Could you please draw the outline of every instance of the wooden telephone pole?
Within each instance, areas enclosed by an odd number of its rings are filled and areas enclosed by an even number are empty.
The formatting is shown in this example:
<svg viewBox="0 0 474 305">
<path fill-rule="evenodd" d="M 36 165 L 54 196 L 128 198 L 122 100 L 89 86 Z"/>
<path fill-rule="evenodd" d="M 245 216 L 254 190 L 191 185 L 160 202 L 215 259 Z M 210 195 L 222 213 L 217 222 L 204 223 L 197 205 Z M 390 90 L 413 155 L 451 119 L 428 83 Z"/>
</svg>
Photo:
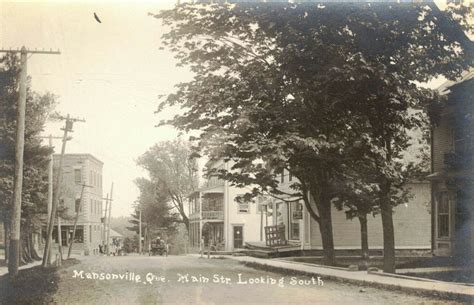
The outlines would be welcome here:
<svg viewBox="0 0 474 305">
<path fill-rule="evenodd" d="M 49 165 L 48 176 L 48 197 L 47 216 L 47 220 L 49 220 L 51 213 L 53 198 L 53 156 L 54 152 L 52 151 L 50 155 Z M 45 138 L 49 140 L 48 143 L 50 148 L 52 149 L 53 147 L 53 139 L 62 139 L 62 137 L 58 137 L 50 135 L 46 137 L 39 137 L 41 138 Z M 46 259 L 48 259 L 48 264 L 51 264 L 51 256 L 50 256 Z M 50 247 L 51 245 L 51 240 L 49 245 Z"/>
<path fill-rule="evenodd" d="M 77 224 L 79 217 L 80 214 L 82 210 L 82 205 L 84 190 L 87 187 L 91 188 L 93 187 L 84 183 L 83 183 L 79 201 L 79 204 L 75 207 L 76 211 L 76 213 L 73 227 L 73 231 L 71 240 L 68 251 L 67 258 L 68 259 L 69 259 L 71 254 L 74 241 L 76 232 Z"/>
<path fill-rule="evenodd" d="M 106 215 L 107 223 L 106 243 L 107 247 L 106 248 L 106 252 L 108 256 L 110 253 L 109 236 L 110 238 L 110 223 L 111 211 L 111 207 L 113 199 L 113 184 L 112 182 L 110 196 L 109 200 L 109 204 L 108 215 Z"/>
<path fill-rule="evenodd" d="M 107 198 L 102 198 L 103 201 L 105 199 L 105 209 L 104 216 L 102 221 L 103 227 L 102 237 L 103 253 L 106 254 L 106 248 L 105 248 L 107 244 L 106 240 L 107 224 L 108 207 L 109 201 L 109 194 L 107 193 L 106 197 Z"/>
<path fill-rule="evenodd" d="M 60 192 L 61 188 L 63 160 L 64 158 L 66 143 L 68 139 L 68 132 L 72 132 L 73 124 L 75 122 L 86 122 L 83 119 L 71 118 L 69 114 L 66 117 L 58 115 L 53 117 L 65 121 L 65 126 L 60 130 L 64 130 L 62 141 L 62 146 L 61 153 L 59 161 L 58 172 L 56 176 L 56 180 L 53 186 L 53 201 L 51 213 L 48 223 L 47 232 L 46 244 L 44 250 L 42 266 L 47 266 L 48 262 L 48 257 L 51 253 L 50 252 L 51 238 L 53 230 L 54 224 L 54 219 L 56 215 L 59 199 Z M 61 244 L 62 242 L 61 238 L 59 238 L 58 243 Z M 60 258 L 59 264 L 62 259 L 62 254 Z M 59 227 L 58 230 L 58 236 L 60 236 L 59 233 Z"/>
<path fill-rule="evenodd" d="M 142 255 L 142 250 L 143 252 L 142 245 L 142 209 L 140 205 L 139 210 L 139 255 Z"/>
<path fill-rule="evenodd" d="M 27 57 L 28 53 L 49 54 L 60 54 L 60 51 L 46 51 L 28 50 L 23 46 L 21 49 L 13 50 L 0 49 L 0 53 L 20 53 L 20 60 L 19 95 L 17 109 L 16 149 L 15 150 L 15 177 L 13 198 L 14 198 L 11 214 L 11 220 L 10 243 L 9 250 L 8 271 L 10 275 L 15 276 L 18 272 L 20 252 L 20 238 L 21 216 L 22 189 L 23 183 L 23 166 L 24 144 L 25 122 L 27 87 Z"/>
</svg>

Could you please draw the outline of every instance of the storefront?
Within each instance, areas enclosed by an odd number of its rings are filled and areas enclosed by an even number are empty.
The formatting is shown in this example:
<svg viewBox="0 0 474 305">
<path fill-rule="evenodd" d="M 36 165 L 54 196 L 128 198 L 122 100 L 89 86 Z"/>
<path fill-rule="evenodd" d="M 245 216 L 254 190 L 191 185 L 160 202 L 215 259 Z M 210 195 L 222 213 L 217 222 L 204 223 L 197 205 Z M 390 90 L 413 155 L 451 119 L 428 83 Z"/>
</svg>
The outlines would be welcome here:
<svg viewBox="0 0 474 305">
<path fill-rule="evenodd" d="M 276 201 L 267 205 L 267 213 L 268 223 L 272 223 L 272 225 L 285 226 L 285 236 L 287 240 L 292 241 L 300 241 L 303 227 L 303 204 L 299 201 L 286 202 L 282 201 Z"/>
</svg>

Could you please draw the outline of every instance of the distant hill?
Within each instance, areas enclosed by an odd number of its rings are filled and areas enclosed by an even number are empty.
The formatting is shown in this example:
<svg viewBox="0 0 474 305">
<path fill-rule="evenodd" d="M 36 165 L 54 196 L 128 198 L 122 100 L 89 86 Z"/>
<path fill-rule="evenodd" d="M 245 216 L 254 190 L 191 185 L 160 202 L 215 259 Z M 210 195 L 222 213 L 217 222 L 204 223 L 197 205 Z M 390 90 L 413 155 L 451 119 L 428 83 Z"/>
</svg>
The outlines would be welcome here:
<svg viewBox="0 0 474 305">
<path fill-rule="evenodd" d="M 131 237 L 135 235 L 136 235 L 136 233 L 127 229 L 127 227 L 132 225 L 128 221 L 132 218 L 127 216 L 126 216 L 123 216 L 119 217 L 111 217 L 111 229 L 112 229 L 121 234 L 125 237 Z"/>
</svg>

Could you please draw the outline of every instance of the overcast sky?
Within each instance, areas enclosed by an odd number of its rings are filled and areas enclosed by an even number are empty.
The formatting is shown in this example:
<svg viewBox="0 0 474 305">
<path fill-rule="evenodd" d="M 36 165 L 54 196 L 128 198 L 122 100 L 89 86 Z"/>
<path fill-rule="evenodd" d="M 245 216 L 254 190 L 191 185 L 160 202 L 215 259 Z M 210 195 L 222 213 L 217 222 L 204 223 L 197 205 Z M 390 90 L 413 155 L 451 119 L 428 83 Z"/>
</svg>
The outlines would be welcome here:
<svg viewBox="0 0 474 305">
<path fill-rule="evenodd" d="M 67 143 L 67 153 L 90 153 L 104 162 L 104 196 L 110 189 L 111 182 L 114 181 L 114 205 L 112 209 L 112 216 L 130 215 L 133 201 L 137 199 L 138 191 L 133 182 L 134 178 L 147 175 L 136 166 L 134 160 L 157 141 L 174 139 L 178 133 L 169 127 L 153 127 L 163 116 L 154 114 L 158 103 L 157 95 L 173 91 L 173 84 L 192 78 L 187 69 L 175 68 L 175 61 L 170 53 L 159 50 L 160 36 L 164 31 L 158 19 L 148 16 L 149 12 L 155 13 L 164 8 L 171 8 L 174 2 L 116 3 L 98 3 L 82 1 L 73 3 L 56 2 L 48 3 L 8 3 L 0 1 L 0 48 L 17 47 L 59 49 L 62 55 L 32 55 L 28 61 L 28 73 L 32 78 L 32 86 L 35 91 L 42 92 L 49 91 L 59 96 L 57 110 L 62 113 L 85 119 L 87 123 L 78 123 L 74 125 L 73 139 Z M 60 137 L 62 124 L 50 123 L 44 133 Z M 92 15 L 95 11 L 103 23 L 97 23 Z M 60 150 L 60 140 L 55 140 L 56 153 Z"/>
<path fill-rule="evenodd" d="M 177 1 L 159 1 L 131 2 L 57 1 L 47 3 L 38 1 L 8 3 L 0 0 L 0 47 L 5 48 L 25 46 L 30 49 L 41 48 L 60 50 L 62 55 L 32 55 L 28 61 L 28 73 L 32 78 L 33 90 L 40 92 L 51 92 L 59 96 L 57 110 L 62 113 L 85 119 L 86 123 L 75 123 L 73 138 L 67 145 L 67 153 L 90 153 L 104 162 L 103 176 L 104 196 L 110 189 L 110 184 L 114 181 L 114 205 L 112 209 L 112 216 L 127 216 L 131 213 L 133 202 L 137 199 L 138 191 L 133 182 L 134 178 L 147 175 L 135 165 L 135 159 L 156 142 L 174 139 L 177 135 L 176 131 L 168 127 L 153 127 L 161 118 L 171 115 L 170 111 L 159 115 L 153 114 L 158 104 L 157 95 L 172 92 L 174 84 L 191 79 L 191 73 L 185 68 L 177 68 L 171 53 L 159 49 L 160 37 L 165 31 L 158 20 L 147 15 L 173 6 Z M 49 123 L 44 134 L 61 135 L 61 124 Z M 93 16 L 95 11 L 103 23 L 98 23 Z M 57 153 L 60 147 L 60 141 L 56 140 L 55 144 Z"/>
</svg>

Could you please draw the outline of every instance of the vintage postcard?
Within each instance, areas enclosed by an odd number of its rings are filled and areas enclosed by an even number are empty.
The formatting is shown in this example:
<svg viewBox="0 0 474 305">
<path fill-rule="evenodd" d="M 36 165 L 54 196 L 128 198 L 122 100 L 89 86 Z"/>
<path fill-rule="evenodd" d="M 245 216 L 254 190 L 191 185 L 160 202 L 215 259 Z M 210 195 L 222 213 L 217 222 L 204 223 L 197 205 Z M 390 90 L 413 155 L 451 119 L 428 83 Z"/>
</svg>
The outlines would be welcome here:
<svg viewBox="0 0 474 305">
<path fill-rule="evenodd" d="M 0 304 L 455 304 L 472 303 L 474 296 L 474 204 L 473 5 L 471 1 L 297 1 L 276 0 L 62 1 L 0 1 Z"/>
</svg>

